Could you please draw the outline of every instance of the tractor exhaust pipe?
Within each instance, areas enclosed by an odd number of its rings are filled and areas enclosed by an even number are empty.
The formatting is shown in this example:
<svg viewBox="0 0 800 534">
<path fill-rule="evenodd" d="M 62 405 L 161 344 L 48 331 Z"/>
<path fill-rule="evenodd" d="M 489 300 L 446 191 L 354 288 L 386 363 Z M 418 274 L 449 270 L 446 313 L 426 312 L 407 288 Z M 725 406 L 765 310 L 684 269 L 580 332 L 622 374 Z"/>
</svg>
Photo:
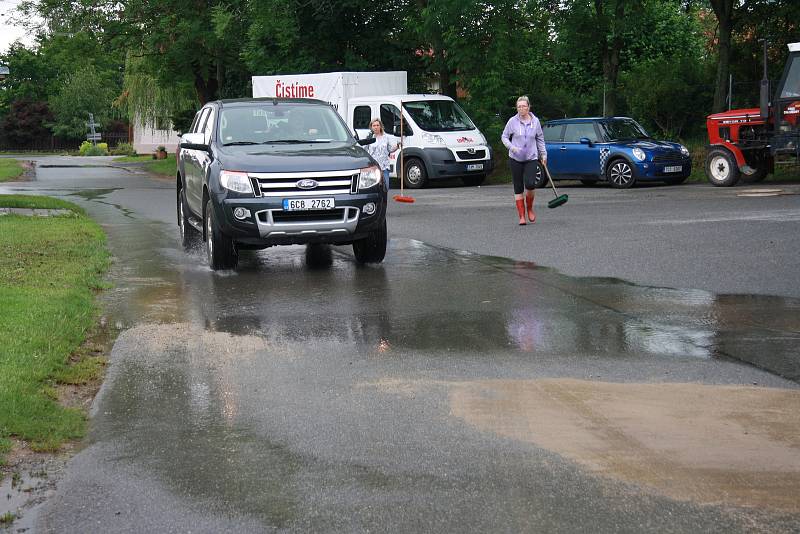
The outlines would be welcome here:
<svg viewBox="0 0 800 534">
<path fill-rule="evenodd" d="M 769 102 L 770 98 L 769 89 L 769 84 L 767 62 L 767 49 L 768 41 L 763 38 L 763 77 L 760 83 L 760 117 L 766 121 L 769 117 Z"/>
</svg>

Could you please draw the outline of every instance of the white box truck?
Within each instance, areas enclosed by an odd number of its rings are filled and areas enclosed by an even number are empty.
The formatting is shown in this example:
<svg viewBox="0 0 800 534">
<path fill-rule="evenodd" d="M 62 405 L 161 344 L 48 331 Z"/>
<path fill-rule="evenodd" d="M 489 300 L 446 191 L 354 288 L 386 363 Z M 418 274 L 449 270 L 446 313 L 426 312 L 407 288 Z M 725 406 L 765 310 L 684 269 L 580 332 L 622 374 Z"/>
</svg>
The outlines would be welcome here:
<svg viewBox="0 0 800 534">
<path fill-rule="evenodd" d="M 467 185 L 480 185 L 493 167 L 492 152 L 487 140 L 456 102 L 444 95 L 407 94 L 407 76 L 405 71 L 385 72 L 344 72 L 263 76 L 252 76 L 253 97 L 292 98 L 312 98 L 324 101 L 333 106 L 360 139 L 369 135 L 369 124 L 373 118 L 380 118 L 389 134 L 400 136 L 400 109 L 403 108 L 404 182 L 408 188 L 421 188 L 430 180 L 458 177 Z M 399 153 L 395 151 L 391 160 L 390 176 L 399 177 Z"/>
</svg>

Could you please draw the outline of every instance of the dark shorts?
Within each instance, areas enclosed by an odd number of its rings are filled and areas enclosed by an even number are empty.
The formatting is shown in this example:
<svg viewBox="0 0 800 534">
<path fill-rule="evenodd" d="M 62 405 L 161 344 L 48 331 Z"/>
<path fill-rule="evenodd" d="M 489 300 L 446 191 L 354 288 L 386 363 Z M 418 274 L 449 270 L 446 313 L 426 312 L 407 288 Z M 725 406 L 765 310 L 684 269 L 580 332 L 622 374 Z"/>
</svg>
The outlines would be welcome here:
<svg viewBox="0 0 800 534">
<path fill-rule="evenodd" d="M 522 162 L 513 159 L 509 159 L 509 164 L 512 174 L 513 186 L 515 194 L 522 194 L 524 189 L 531 190 L 535 189 L 535 181 L 539 166 L 538 160 L 533 160 Z"/>
</svg>

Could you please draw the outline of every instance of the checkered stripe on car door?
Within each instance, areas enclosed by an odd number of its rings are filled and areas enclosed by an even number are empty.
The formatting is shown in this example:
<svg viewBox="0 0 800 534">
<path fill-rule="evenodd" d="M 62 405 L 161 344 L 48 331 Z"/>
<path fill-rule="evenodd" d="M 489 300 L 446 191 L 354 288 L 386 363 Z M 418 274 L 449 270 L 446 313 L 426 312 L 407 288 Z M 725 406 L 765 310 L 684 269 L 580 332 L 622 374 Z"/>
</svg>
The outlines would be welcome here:
<svg viewBox="0 0 800 534">
<path fill-rule="evenodd" d="M 601 177 L 604 174 L 605 170 L 606 163 L 608 159 L 610 151 L 609 148 L 601 148 L 600 153 L 600 173 Z"/>
</svg>

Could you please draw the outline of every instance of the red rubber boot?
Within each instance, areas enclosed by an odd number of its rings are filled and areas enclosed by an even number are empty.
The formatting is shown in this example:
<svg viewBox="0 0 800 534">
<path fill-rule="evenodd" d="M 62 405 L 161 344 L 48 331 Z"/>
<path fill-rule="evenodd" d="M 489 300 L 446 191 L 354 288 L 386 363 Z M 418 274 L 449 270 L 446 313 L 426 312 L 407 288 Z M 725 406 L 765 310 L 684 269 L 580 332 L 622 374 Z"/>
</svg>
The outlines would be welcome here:
<svg viewBox="0 0 800 534">
<path fill-rule="evenodd" d="M 534 195 L 533 191 L 527 191 L 525 199 L 527 208 L 527 212 L 528 220 L 532 223 L 534 223 L 536 219 L 536 215 L 533 210 L 534 202 Z"/>
<path fill-rule="evenodd" d="M 516 201 L 516 205 L 519 217 L 519 225 L 526 225 L 525 216 L 525 207 L 523 198 Z"/>
</svg>

